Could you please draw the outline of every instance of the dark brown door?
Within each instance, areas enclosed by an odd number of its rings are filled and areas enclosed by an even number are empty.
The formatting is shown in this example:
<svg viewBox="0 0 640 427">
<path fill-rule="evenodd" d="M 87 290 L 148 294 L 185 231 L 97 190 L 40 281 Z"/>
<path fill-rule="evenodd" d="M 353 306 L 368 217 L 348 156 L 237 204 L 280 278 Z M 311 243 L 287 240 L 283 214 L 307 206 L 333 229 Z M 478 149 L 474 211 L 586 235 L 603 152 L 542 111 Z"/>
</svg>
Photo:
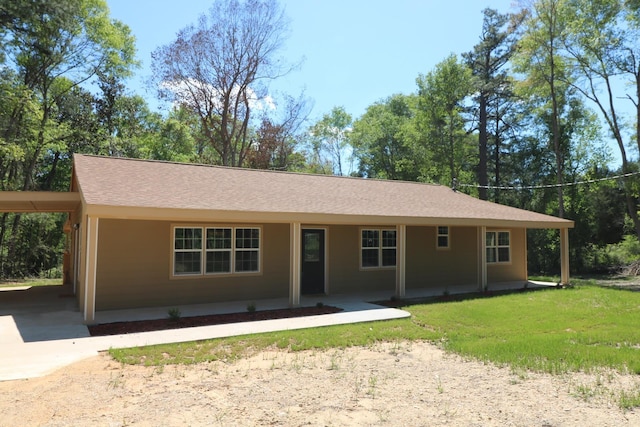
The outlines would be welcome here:
<svg viewBox="0 0 640 427">
<path fill-rule="evenodd" d="M 325 271 L 325 231 L 320 229 L 302 229 L 302 261 L 301 292 L 303 295 L 316 294 L 321 294 L 325 292 L 324 285 L 325 279 L 324 275 Z"/>
</svg>

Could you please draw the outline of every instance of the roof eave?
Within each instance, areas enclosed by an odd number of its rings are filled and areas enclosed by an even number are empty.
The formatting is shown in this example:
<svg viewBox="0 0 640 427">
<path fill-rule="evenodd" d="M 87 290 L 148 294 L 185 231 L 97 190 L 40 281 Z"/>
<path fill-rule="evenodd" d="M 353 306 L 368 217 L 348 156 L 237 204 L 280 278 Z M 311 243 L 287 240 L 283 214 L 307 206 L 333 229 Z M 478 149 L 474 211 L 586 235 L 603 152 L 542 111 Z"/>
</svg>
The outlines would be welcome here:
<svg viewBox="0 0 640 427">
<path fill-rule="evenodd" d="M 382 225 L 434 226 L 438 225 L 459 226 L 482 226 L 494 228 L 506 227 L 552 229 L 574 228 L 573 221 L 554 218 L 548 221 L 540 220 L 533 221 L 527 220 L 508 219 L 427 217 L 382 216 L 372 215 L 320 213 L 306 212 L 270 212 L 241 210 L 221 210 L 145 207 L 114 206 L 106 205 L 94 205 L 88 204 L 84 213 L 101 218 L 146 220 L 161 220 L 179 222 L 220 222 L 253 223 L 292 223 L 297 222 L 305 224 Z"/>
<path fill-rule="evenodd" d="M 81 198 L 79 192 L 58 192 L 36 191 L 0 191 L 0 212 L 25 213 L 42 213 L 71 212 L 75 211 L 81 204 Z"/>
</svg>

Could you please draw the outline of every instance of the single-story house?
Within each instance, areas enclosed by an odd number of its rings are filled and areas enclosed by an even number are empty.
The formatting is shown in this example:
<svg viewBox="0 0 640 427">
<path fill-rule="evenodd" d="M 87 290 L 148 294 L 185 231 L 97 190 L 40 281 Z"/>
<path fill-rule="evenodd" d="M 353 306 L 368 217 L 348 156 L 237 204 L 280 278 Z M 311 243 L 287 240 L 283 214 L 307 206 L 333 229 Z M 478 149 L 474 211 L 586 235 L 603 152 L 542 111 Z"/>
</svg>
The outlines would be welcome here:
<svg viewBox="0 0 640 427">
<path fill-rule="evenodd" d="M 569 281 L 568 250 L 568 229 L 574 227 L 572 221 L 483 201 L 441 185 L 295 173 L 83 155 L 74 155 L 70 193 L 0 192 L 0 211 L 27 212 L 68 212 L 69 251 L 65 260 L 65 280 L 72 282 L 86 323 L 96 323 L 96 311 L 153 306 L 171 306 L 196 303 L 288 297 L 292 307 L 299 304 L 301 295 L 353 293 L 385 289 L 401 298 L 408 289 L 468 285 L 483 289 L 498 282 L 524 283 L 528 280 L 526 230 L 533 227 L 560 230 L 562 283 Z"/>
</svg>

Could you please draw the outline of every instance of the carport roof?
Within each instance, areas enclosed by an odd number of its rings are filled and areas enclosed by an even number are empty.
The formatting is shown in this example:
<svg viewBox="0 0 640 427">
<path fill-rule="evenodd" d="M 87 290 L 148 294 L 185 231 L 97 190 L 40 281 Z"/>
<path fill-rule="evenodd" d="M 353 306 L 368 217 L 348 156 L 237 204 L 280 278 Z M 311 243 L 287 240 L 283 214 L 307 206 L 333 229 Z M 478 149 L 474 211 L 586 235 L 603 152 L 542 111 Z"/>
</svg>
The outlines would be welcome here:
<svg viewBox="0 0 640 427">
<path fill-rule="evenodd" d="M 143 160 L 82 155 L 75 154 L 74 159 L 74 174 L 88 214 L 106 217 L 200 221 L 215 219 L 219 221 L 246 221 L 361 224 L 375 224 L 499 226 L 515 226 L 533 228 L 573 228 L 573 221 L 484 201 L 439 185 L 397 181 L 330 176 Z"/>
<path fill-rule="evenodd" d="M 74 211 L 80 206 L 81 200 L 80 194 L 76 192 L 56 192 L 34 191 L 0 191 L 0 212 L 30 213 L 35 212 L 43 213 L 62 212 L 70 212 Z"/>
</svg>

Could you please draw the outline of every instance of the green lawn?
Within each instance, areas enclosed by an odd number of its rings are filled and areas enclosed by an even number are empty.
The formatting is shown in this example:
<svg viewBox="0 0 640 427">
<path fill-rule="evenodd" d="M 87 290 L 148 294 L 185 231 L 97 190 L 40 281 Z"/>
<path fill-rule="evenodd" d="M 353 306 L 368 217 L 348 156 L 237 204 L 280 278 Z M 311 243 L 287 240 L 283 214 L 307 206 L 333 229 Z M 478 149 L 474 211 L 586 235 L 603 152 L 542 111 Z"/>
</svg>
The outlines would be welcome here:
<svg viewBox="0 0 640 427">
<path fill-rule="evenodd" d="M 0 280 L 0 287 L 6 287 L 29 286 L 54 286 L 62 284 L 62 278 L 27 278 L 18 280 L 17 279 L 7 280 Z"/>
<path fill-rule="evenodd" d="M 446 350 L 477 359 L 524 369 L 554 373 L 595 370 L 602 367 L 640 374 L 640 293 L 585 285 L 567 289 L 553 289 L 525 292 L 493 297 L 446 302 L 410 305 L 405 307 L 413 316 L 409 319 L 281 332 L 179 344 L 174 344 L 128 349 L 111 349 L 110 354 L 122 363 L 154 365 L 182 363 L 196 363 L 212 360 L 231 360 L 250 355 L 267 348 L 284 348 L 292 351 L 363 346 L 382 341 L 427 340 L 440 344 Z"/>
</svg>

